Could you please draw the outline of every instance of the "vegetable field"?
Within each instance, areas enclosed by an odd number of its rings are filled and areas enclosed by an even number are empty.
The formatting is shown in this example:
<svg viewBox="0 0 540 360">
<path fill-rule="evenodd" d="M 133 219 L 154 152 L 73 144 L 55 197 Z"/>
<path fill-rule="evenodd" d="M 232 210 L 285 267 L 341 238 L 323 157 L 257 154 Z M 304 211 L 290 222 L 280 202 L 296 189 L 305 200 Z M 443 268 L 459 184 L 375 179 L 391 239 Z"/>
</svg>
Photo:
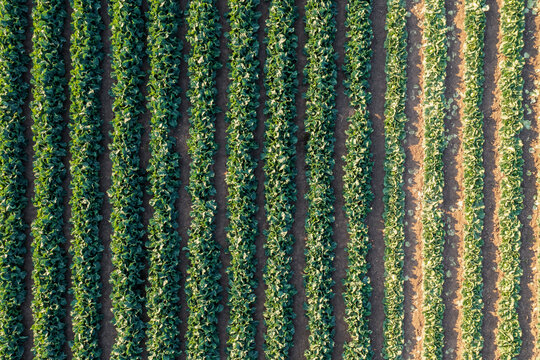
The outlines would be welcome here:
<svg viewBox="0 0 540 360">
<path fill-rule="evenodd" d="M 213 360 L 502 359 L 540 360 L 540 0 L 0 0 L 0 359 L 87 360 Z"/>
</svg>

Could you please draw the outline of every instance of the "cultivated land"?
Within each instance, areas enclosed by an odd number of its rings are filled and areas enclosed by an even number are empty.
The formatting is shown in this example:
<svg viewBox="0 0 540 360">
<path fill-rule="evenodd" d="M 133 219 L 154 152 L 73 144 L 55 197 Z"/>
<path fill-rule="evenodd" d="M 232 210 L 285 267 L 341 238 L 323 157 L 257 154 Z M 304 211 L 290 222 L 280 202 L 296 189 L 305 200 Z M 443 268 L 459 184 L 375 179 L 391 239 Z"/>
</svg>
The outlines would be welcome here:
<svg viewBox="0 0 540 360">
<path fill-rule="evenodd" d="M 21 157 L 10 162 L 0 159 L 1 196 L 10 198 L 19 211 L 8 222 L 6 206 L 0 203 L 0 236 L 25 236 L 24 244 L 5 240 L 0 251 L 15 258 L 7 265 L 24 268 L 25 300 L 0 292 L 0 296 L 15 303 L 0 307 L 2 319 L 21 310 L 0 325 L 0 354 L 5 359 L 55 358 L 82 359 L 85 351 L 103 359 L 153 359 L 168 353 L 171 359 L 227 358 L 262 358 L 283 359 L 341 359 L 344 355 L 380 359 L 385 355 L 407 359 L 433 358 L 540 359 L 540 218 L 536 198 L 539 191 L 540 41 L 540 17 L 533 2 L 510 0 L 465 1 L 413 0 L 387 2 L 402 8 L 404 17 L 393 20 L 407 35 L 388 49 L 386 1 L 372 1 L 370 14 L 360 16 L 366 4 L 356 1 L 272 0 L 230 0 L 237 14 L 245 6 L 245 17 L 227 18 L 230 8 L 226 0 L 201 0 L 166 2 L 167 8 L 179 14 L 166 16 L 156 0 L 128 1 L 144 15 L 144 27 L 134 11 L 124 21 L 119 0 L 37 1 L 0 1 L 0 19 L 7 3 L 29 8 L 11 10 L 26 35 L 8 37 L 0 31 L 0 58 L 10 56 L 5 44 L 14 41 L 24 48 L 33 69 L 11 78 L 27 96 L 8 97 L 0 90 L 1 101 L 12 105 L 13 116 L 0 106 L 0 156 Z M 67 84 L 80 84 L 86 78 L 71 71 L 82 61 L 69 46 L 82 46 L 80 28 L 69 25 L 77 9 L 77 5 L 93 14 L 81 20 L 102 22 L 85 30 L 100 33 L 91 40 L 105 52 L 99 62 L 101 80 L 96 103 L 88 104 L 90 117 L 100 113 L 91 134 L 102 146 L 87 150 L 100 172 L 87 175 L 94 185 L 84 188 L 84 175 L 69 168 L 82 161 L 68 150 L 83 149 L 81 134 L 69 130 L 69 120 L 84 127 L 84 117 L 70 119 L 70 113 L 85 106 L 73 100 Z M 393 151 L 404 159 L 393 180 L 403 183 L 394 200 L 384 198 L 390 180 L 388 142 L 395 123 L 388 123 L 389 83 L 388 74 L 402 74 L 405 67 L 388 70 L 388 54 L 397 54 L 405 43 L 406 87 L 395 98 L 403 100 L 403 132 Z M 447 108 L 437 110 L 443 118 L 425 112 L 427 79 L 424 61 L 442 61 L 447 54 L 444 80 L 431 73 L 427 90 L 442 85 Z M 367 58 L 368 73 L 362 78 L 362 63 L 347 52 L 350 20 L 369 18 L 373 37 L 353 48 Z M 441 24 L 425 14 L 426 4 L 442 6 L 447 28 L 445 44 L 426 58 L 426 42 L 441 35 L 431 33 Z M 38 275 L 51 254 L 33 250 L 32 244 L 44 243 L 43 230 L 49 233 L 63 261 L 53 263 L 59 278 Z M 53 36 L 67 39 L 59 49 L 41 39 L 32 23 L 40 16 L 58 25 Z M 81 243 L 85 238 L 99 258 L 90 261 L 87 276 L 99 280 L 99 287 L 82 287 Z M 368 136 L 370 155 L 357 164 L 366 171 L 354 172 L 346 151 L 364 149 L 347 142 L 353 132 L 360 141 Z M 50 52 L 52 61 L 66 65 L 51 91 L 38 76 L 59 71 L 39 61 L 37 50 Z M 127 204 L 118 195 L 106 196 L 110 188 L 120 191 L 125 176 L 142 186 Z M 51 301 L 62 305 L 47 314 L 45 303 L 31 289 L 59 288 Z M 131 58 L 111 54 L 124 45 L 144 54 L 140 63 L 117 67 Z M 99 217 L 90 216 L 72 202 L 99 199 Z M 98 290 L 99 314 L 85 314 L 73 300 L 92 302 Z M 289 85 L 282 93 L 264 74 L 294 73 L 281 82 Z M 116 78 L 132 71 L 141 83 L 126 81 L 130 94 L 118 88 Z M 442 219 L 425 218 L 427 189 Z M 130 21 L 140 36 L 126 39 L 116 23 Z M 21 132 L 26 139 L 8 153 L 4 138 Z M 465 57 L 475 52 L 474 33 L 481 37 L 482 64 Z M 87 323 L 100 323 L 99 330 L 87 338 L 75 335 Z M 436 309 L 428 309 L 425 282 L 431 279 L 429 296 L 441 293 Z M 98 227 L 86 237 L 71 228 L 74 221 L 81 226 L 88 222 Z M 164 27 L 176 41 L 144 40 Z M 64 8 L 66 18 L 47 19 L 45 6 Z M 426 141 L 441 150 L 433 162 L 426 166 Z M 385 257 L 385 243 L 397 245 L 404 259 Z M 131 168 L 119 153 L 127 148 L 141 160 Z M 425 225 L 435 227 L 445 239 L 423 239 Z M 47 156 L 53 156 L 54 183 L 45 182 Z M 394 259 L 398 278 L 385 280 L 385 268 Z M 271 246 L 284 252 L 283 256 L 268 254 L 267 229 L 272 228 Z M 48 231 L 44 209 L 49 205 L 57 220 Z M 464 96 L 483 80 L 476 104 Z M 287 325 L 269 348 L 266 343 L 282 322 Z M 160 118 L 160 110 L 177 112 L 177 122 Z M 426 182 L 442 174 L 443 186 L 434 190 Z M 523 51 L 513 51 L 521 35 L 513 26 L 523 26 Z M 160 296 L 170 297 L 166 315 L 160 314 Z M 385 282 L 404 297 L 385 297 Z M 137 100 L 124 110 L 119 99 L 133 95 Z M 280 287 L 268 291 L 265 279 L 280 279 Z M 369 268 L 347 257 L 353 253 L 368 260 Z M 468 17 L 485 22 L 485 39 L 480 27 L 467 22 Z M 362 219 L 353 232 L 349 226 L 351 213 Z M 55 137 L 32 138 L 49 126 Z M 270 211 L 289 212 L 286 219 L 267 217 Z M 165 73 L 174 74 L 173 85 L 157 80 Z M 213 114 L 208 118 L 191 116 L 193 108 Z M 138 259 L 137 267 L 122 266 L 129 255 Z M 0 64 L 0 86 L 10 73 Z M 342 297 L 356 293 L 371 304 Z M 151 294 L 153 306 L 141 306 L 145 295 Z M 168 144 L 172 153 L 159 153 L 159 144 Z M 164 52 L 173 55 L 174 63 L 158 58 Z M 27 60 L 13 56 L 5 67 Z M 249 123 L 232 123 L 231 117 L 251 119 Z M 365 211 L 352 211 L 355 203 L 365 204 Z M 481 314 L 483 322 L 471 321 L 471 313 Z M 349 324 L 357 324 L 363 331 L 349 332 Z M 278 154 L 290 156 L 282 168 Z M 273 137 L 265 133 L 265 127 L 275 126 Z M 275 183 L 288 183 L 283 189 L 284 199 Z M 55 201 L 52 205 L 43 200 L 48 192 Z M 352 189 L 364 192 L 351 201 Z M 200 42 L 204 38 L 213 40 L 211 48 Z M 169 236 L 161 238 L 159 229 L 168 229 Z M 180 241 L 170 248 L 162 247 L 169 241 Z M 67 156 L 56 147 L 63 141 Z M 522 22 L 514 25 L 522 6 Z M 123 196 L 137 188 L 128 184 Z M 523 95 L 523 109 L 514 105 Z M 243 35 L 252 40 L 240 47 Z M 124 210 L 136 216 L 124 220 Z M 274 268 L 264 268 L 271 256 Z M 295 131 L 290 139 L 278 135 Z M 426 275 L 425 264 L 436 272 Z M 483 170 L 483 184 L 475 180 Z M 207 29 L 197 26 L 204 17 Z M 315 166 L 320 176 L 309 176 Z M 151 323 L 143 333 L 140 323 Z M 445 136 L 425 133 L 434 129 Z M 55 151 L 46 152 L 48 140 Z M 122 315 L 134 307 L 129 319 Z M 288 294 L 278 301 L 279 290 Z M 191 131 L 195 119 L 201 126 Z M 287 60 L 275 55 L 287 52 Z M 353 71 L 356 80 L 346 82 Z M 280 109 L 278 100 L 289 105 Z"/>
</svg>

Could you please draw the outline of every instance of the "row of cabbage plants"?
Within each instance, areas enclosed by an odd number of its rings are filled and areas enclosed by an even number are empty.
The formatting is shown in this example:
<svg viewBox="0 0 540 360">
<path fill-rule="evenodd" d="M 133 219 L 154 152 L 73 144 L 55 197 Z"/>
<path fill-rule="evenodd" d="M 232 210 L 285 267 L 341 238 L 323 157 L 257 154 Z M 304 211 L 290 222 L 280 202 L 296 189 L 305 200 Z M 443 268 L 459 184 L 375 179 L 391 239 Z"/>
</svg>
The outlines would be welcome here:
<svg viewBox="0 0 540 360">
<path fill-rule="evenodd" d="M 69 83 L 70 93 L 70 151 L 71 155 L 70 166 L 71 180 L 70 187 L 72 192 L 70 200 L 71 212 L 71 271 L 73 299 L 71 313 L 73 333 L 72 352 L 74 359 L 99 359 L 101 352 L 98 342 L 101 316 L 99 299 L 101 294 L 100 263 L 103 247 L 100 240 L 98 226 L 101 219 L 100 213 L 103 195 L 99 188 L 100 167 L 98 157 L 102 151 L 101 140 L 101 124 L 99 94 L 102 77 L 100 67 L 100 61 L 103 56 L 100 33 L 102 26 L 100 14 L 100 0 L 73 0 L 72 31 L 70 48 L 72 69 Z"/>
<path fill-rule="evenodd" d="M 385 157 L 384 168 L 385 172 L 383 196 L 384 208 L 383 216 L 385 249 L 384 254 L 385 273 L 384 286 L 384 307 L 385 317 L 383 329 L 384 337 L 383 353 L 385 358 L 392 359 L 401 358 L 404 343 L 403 326 L 404 312 L 403 308 L 404 294 L 403 290 L 404 280 L 403 275 L 404 247 L 404 201 L 403 180 L 405 155 L 403 147 L 406 118 L 405 110 L 407 69 L 407 39 L 408 35 L 406 27 L 407 12 L 404 0 L 388 0 L 387 5 L 386 25 L 387 35 L 385 42 L 386 56 L 385 66 L 386 70 L 385 119 Z"/>
<path fill-rule="evenodd" d="M 519 355 L 522 341 L 517 309 L 520 296 L 520 281 L 523 271 L 520 264 L 521 232 L 521 223 L 518 217 L 523 207 L 523 193 L 522 189 L 523 173 L 522 141 L 519 136 L 523 125 L 523 78 L 522 74 L 524 63 L 523 51 L 524 15 L 525 5 L 523 0 L 505 0 L 500 10 L 500 26 L 501 40 L 499 45 L 500 61 L 500 77 L 498 81 L 498 86 L 500 93 L 501 118 L 502 122 L 499 132 L 499 166 L 501 173 L 501 180 L 500 187 L 501 191 L 498 215 L 499 219 L 500 239 L 499 251 L 500 259 L 498 265 L 501 275 L 498 285 L 500 299 L 498 303 L 497 314 L 500 319 L 496 335 L 500 359 L 514 359 Z"/>
<path fill-rule="evenodd" d="M 24 273 L 23 268 L 26 238 L 25 233 L 26 225 L 23 218 L 23 212 L 27 202 L 25 196 L 27 182 L 24 177 L 25 156 L 24 119 L 22 107 L 27 95 L 28 86 L 23 77 L 27 70 L 28 57 L 25 53 L 24 44 L 28 13 L 25 0 L 14 1 L 2 0 L 0 4 L 0 130 L 0 200 L 0 278 L 0 337 L 0 358 L 8 360 L 21 359 L 23 350 L 23 327 L 21 306 L 25 298 Z"/>
<path fill-rule="evenodd" d="M 66 17 L 65 2 L 61 0 L 37 0 L 32 11 L 33 32 L 32 71 L 32 99 L 31 106 L 33 122 L 32 128 L 34 143 L 33 173 L 34 177 L 34 193 L 33 204 L 36 210 L 36 216 L 32 224 L 32 256 L 33 270 L 32 274 L 33 286 L 32 290 L 33 338 L 33 351 L 35 359 L 65 359 L 66 355 L 63 350 L 65 343 L 65 325 L 67 281 L 66 276 L 67 261 L 64 249 L 65 237 L 63 231 L 63 202 L 65 193 L 62 184 L 65 174 L 65 167 L 62 161 L 66 153 L 66 145 L 61 137 L 64 127 L 63 115 L 65 95 L 65 68 L 62 52 L 65 40 L 62 34 Z"/>
<path fill-rule="evenodd" d="M 149 0 L 147 13 L 148 25 L 148 53 L 150 68 L 148 87 L 148 105 L 151 114 L 150 151 L 151 155 L 148 168 L 149 192 L 151 196 L 150 205 L 153 211 L 148 228 L 149 269 L 148 274 L 148 286 L 146 294 L 146 305 L 148 316 L 147 338 L 146 343 L 149 359 L 176 359 L 180 354 L 180 338 L 179 334 L 180 314 L 180 281 L 179 262 L 181 247 L 175 203 L 178 197 L 179 179 L 179 156 L 175 149 L 175 140 L 171 132 L 178 123 L 180 115 L 179 107 L 180 93 L 179 85 L 181 56 L 181 43 L 177 33 L 180 21 L 180 8 L 177 1 L 167 0 Z"/>
<path fill-rule="evenodd" d="M 306 295 L 305 311 L 308 320 L 309 344 L 305 353 L 306 359 L 330 359 L 334 344 L 333 335 L 333 328 L 335 321 L 331 301 L 333 294 L 332 290 L 333 282 L 332 276 L 335 242 L 334 244 L 332 225 L 334 221 L 334 196 L 331 182 L 333 178 L 334 128 L 336 118 L 335 101 L 335 87 L 337 82 L 336 55 L 333 45 L 336 33 L 335 12 L 335 2 L 331 0 L 308 0 L 306 4 L 306 20 L 305 29 L 307 36 L 306 50 L 307 62 L 304 72 L 308 87 L 306 94 L 305 132 L 309 135 L 306 148 L 306 172 L 308 189 L 306 195 L 308 206 L 305 228 L 306 232 L 306 263 L 304 271 L 304 279 Z"/>
<path fill-rule="evenodd" d="M 267 55 L 265 67 L 265 82 L 267 98 L 266 105 L 266 121 L 264 158 L 265 188 L 265 206 L 268 228 L 265 234 L 265 250 L 267 258 L 264 273 L 264 280 L 266 284 L 264 318 L 266 328 L 265 337 L 265 355 L 267 359 L 278 360 L 288 359 L 294 333 L 293 322 L 293 296 L 295 292 L 294 286 L 290 283 L 292 274 L 291 263 L 292 247 L 294 240 L 291 230 L 294 220 L 295 205 L 297 196 L 295 183 L 296 173 L 295 161 L 296 157 L 297 128 L 295 124 L 296 112 L 295 100 L 297 80 L 296 60 L 297 38 L 295 34 L 294 25 L 297 18 L 297 11 L 293 0 L 273 0 L 270 5 L 268 18 L 266 23 L 267 31 Z"/>
<path fill-rule="evenodd" d="M 192 0 L 187 11 L 187 29 L 186 39 L 190 46 L 190 52 L 188 58 L 188 74 L 190 82 L 187 94 L 190 102 L 190 125 L 188 145 L 188 151 L 191 158 L 188 191 L 191 198 L 191 221 L 187 248 L 190 263 L 186 283 L 187 300 L 189 311 L 186 339 L 187 358 L 191 360 L 207 358 L 216 359 L 220 357 L 217 323 L 217 315 L 222 307 L 219 303 L 221 295 L 220 277 L 219 246 L 214 236 L 216 207 L 213 164 L 216 150 L 215 135 L 215 122 L 218 109 L 216 102 L 216 72 L 220 65 L 218 61 L 220 52 L 219 43 L 220 30 L 219 17 L 216 0 Z"/>
<path fill-rule="evenodd" d="M 481 360 L 482 355 L 483 341 L 482 331 L 483 313 L 482 291 L 483 287 L 482 268 L 482 232 L 484 224 L 484 198 L 483 194 L 484 182 L 483 151 L 484 140 L 483 127 L 484 118 L 481 109 L 483 95 L 484 73 L 484 43 L 486 16 L 484 7 L 485 0 L 474 0 L 466 3 L 465 12 L 464 73 L 463 79 L 465 90 L 463 98 L 463 172 L 464 201 L 463 210 L 465 220 L 463 230 L 464 234 L 463 279 L 461 292 L 462 300 L 462 308 L 461 331 L 463 343 L 463 358 Z"/>
<path fill-rule="evenodd" d="M 230 50 L 229 65 L 228 109 L 227 114 L 228 127 L 227 132 L 227 167 L 226 182 L 228 191 L 227 204 L 229 224 L 227 228 L 228 251 L 231 259 L 227 272 L 229 277 L 228 300 L 230 315 L 228 327 L 228 359 L 254 359 L 258 356 L 255 347 L 255 336 L 256 326 L 254 318 L 255 289 L 256 285 L 255 276 L 256 267 L 255 250 L 255 238 L 257 234 L 257 222 L 255 218 L 257 207 L 255 203 L 257 184 L 254 172 L 257 164 L 252 152 L 258 147 L 254 137 L 257 124 L 257 113 L 259 94 L 257 82 L 259 76 L 258 69 L 259 64 L 258 57 L 259 46 L 257 37 L 259 12 L 257 12 L 258 0 L 228 0 L 229 12 L 227 16 L 230 26 L 228 37 L 228 46 Z"/>
<path fill-rule="evenodd" d="M 443 152 L 446 145 L 444 123 L 446 113 L 445 86 L 447 55 L 447 34 L 445 0 L 426 0 L 424 4 L 423 38 L 424 42 L 423 53 L 423 99 L 422 103 L 424 126 L 423 148 L 424 152 L 423 167 L 422 228 L 423 252 L 423 297 L 422 310 L 424 318 L 423 335 L 423 359 L 441 359 L 443 354 L 443 331 L 442 324 L 444 309 L 444 305 L 442 297 L 444 278 L 443 259 L 443 250 L 445 241 L 445 228 L 444 215 L 442 207 L 444 182 L 443 161 Z"/>
<path fill-rule="evenodd" d="M 113 270 L 110 279 L 112 287 L 111 294 L 113 321 L 116 331 L 116 336 L 111 355 L 111 359 L 137 359 L 141 357 L 144 334 L 143 312 L 144 298 L 143 288 L 144 282 L 142 275 L 144 264 L 142 212 L 142 186 L 143 178 L 140 166 L 139 150 L 141 142 L 141 125 L 138 118 L 144 110 L 142 93 L 140 88 L 144 78 L 142 67 L 144 52 L 144 24 L 141 9 L 141 0 L 112 0 L 109 4 L 109 11 L 111 19 L 111 63 L 113 84 L 111 93 L 113 97 L 112 142 L 110 146 L 110 157 L 112 165 L 111 186 L 108 192 L 111 205 L 111 215 L 110 220 L 112 225 L 111 244 Z"/>
<path fill-rule="evenodd" d="M 348 271 L 346 276 L 344 297 L 346 308 L 346 320 L 351 339 L 345 343 L 343 358 L 349 360 L 370 358 L 372 354 L 368 321 L 371 310 L 370 299 L 372 288 L 367 274 L 369 266 L 367 256 L 370 246 L 366 220 L 371 208 L 373 196 L 371 187 L 372 159 L 370 149 L 371 143 L 370 136 L 373 130 L 369 116 L 368 107 L 371 97 L 368 87 L 371 67 L 371 45 L 373 34 L 370 17 L 372 9 L 371 1 L 352 0 L 348 4 L 346 25 L 348 29 L 347 35 L 349 39 L 346 45 L 345 56 L 345 69 L 347 73 L 347 91 L 354 113 L 350 116 L 346 142 L 347 152 L 344 158 L 345 164 L 343 181 L 344 185 L 343 195 L 345 202 L 345 209 L 348 220 L 349 243 L 347 248 L 348 256 Z"/>
</svg>

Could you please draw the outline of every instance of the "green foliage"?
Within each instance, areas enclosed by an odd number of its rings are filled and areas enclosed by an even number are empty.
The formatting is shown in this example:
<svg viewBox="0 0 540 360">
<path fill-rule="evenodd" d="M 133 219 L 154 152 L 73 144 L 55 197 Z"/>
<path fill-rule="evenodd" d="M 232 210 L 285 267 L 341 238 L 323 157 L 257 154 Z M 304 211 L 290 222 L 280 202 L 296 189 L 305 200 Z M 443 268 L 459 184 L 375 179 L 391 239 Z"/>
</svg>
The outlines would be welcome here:
<svg viewBox="0 0 540 360">
<path fill-rule="evenodd" d="M 170 0 L 150 0 L 149 4 L 148 19 L 148 52 L 150 68 L 148 103 L 152 115 L 151 120 L 150 149 L 151 155 L 148 170 L 151 197 L 150 203 L 153 213 L 148 229 L 150 258 L 146 304 L 149 317 L 146 342 L 149 359 L 176 359 L 180 354 L 180 338 L 179 333 L 180 313 L 180 284 L 179 259 L 181 248 L 175 204 L 178 197 L 179 177 L 179 158 L 174 149 L 175 141 L 170 132 L 177 124 L 180 115 L 179 106 L 180 91 L 178 83 L 180 75 L 181 45 L 177 33 L 180 21 L 179 17 L 180 13 L 178 2 Z"/>
<path fill-rule="evenodd" d="M 404 200 L 403 181 L 405 154 L 402 145 L 405 135 L 404 127 L 406 122 L 405 107 L 407 71 L 407 48 L 406 11 L 404 0 L 388 0 L 386 20 L 387 36 L 385 41 L 386 57 L 386 80 L 387 86 L 385 98 L 385 151 L 386 155 L 384 165 L 385 174 L 383 195 L 384 209 L 383 215 L 385 248 L 384 256 L 385 270 L 384 289 L 384 309 L 385 313 L 384 330 L 384 343 L 383 354 L 385 359 L 401 359 L 404 344 L 403 325 L 403 304 L 404 296 L 403 292 L 404 228 L 403 220 L 404 214 Z"/>
<path fill-rule="evenodd" d="M 28 59 L 23 45 L 27 23 L 27 12 L 26 1 L 19 0 L 15 1 L 1 0 L 0 5 L 0 198 L 0 345 L 0 358 L 8 360 L 21 359 L 23 351 L 23 330 L 21 306 L 25 297 L 24 279 L 26 274 L 23 269 L 26 237 L 25 233 L 26 225 L 23 218 L 23 211 L 27 203 L 25 196 L 27 182 L 24 177 L 25 144 L 22 106 L 27 96 L 28 85 L 23 81 L 23 74 L 27 72 Z"/>
<path fill-rule="evenodd" d="M 297 128 L 295 121 L 296 114 L 295 99 L 297 82 L 296 59 L 297 37 L 294 32 L 294 25 L 297 15 L 293 0 L 273 0 L 270 4 L 267 24 L 267 55 L 265 67 L 265 81 L 267 97 L 266 109 L 267 118 L 266 122 L 264 159 L 265 185 L 265 207 L 268 226 L 265 245 L 267 260 L 264 272 L 264 280 L 266 285 L 264 318 L 266 327 L 265 340 L 265 358 L 273 360 L 287 360 L 294 333 L 293 323 L 294 313 L 292 306 L 295 289 L 290 282 L 292 274 L 291 265 L 292 246 L 294 241 L 291 230 L 293 224 L 296 199 L 296 188 L 295 183 L 296 171 L 295 164 L 297 139 L 295 135 Z"/>
<path fill-rule="evenodd" d="M 63 205 L 64 191 L 61 185 L 65 175 L 65 169 L 62 160 L 66 153 L 62 135 L 64 127 L 63 110 L 65 78 L 65 71 L 62 50 L 65 40 L 62 35 L 66 14 L 64 2 L 59 0 L 39 0 L 34 3 L 32 14 L 33 27 L 32 76 L 32 89 L 33 99 L 31 106 L 33 121 L 34 159 L 33 163 L 34 183 L 34 193 L 33 204 L 36 210 L 36 216 L 32 225 L 33 298 L 31 304 L 34 322 L 32 326 L 34 358 L 46 360 L 53 359 L 61 360 L 66 358 L 63 348 L 65 342 L 64 323 L 67 285 L 66 278 L 67 260 L 62 246 L 65 242 L 63 231 Z"/>
<path fill-rule="evenodd" d="M 257 124 L 257 113 L 259 90 L 257 86 L 259 60 L 257 60 L 259 47 L 257 36 L 259 14 L 256 10 L 259 0 L 228 0 L 229 10 L 228 18 L 231 29 L 228 35 L 229 41 L 228 45 L 231 51 L 229 59 L 229 74 L 230 84 L 228 90 L 229 109 L 227 113 L 228 126 L 227 133 L 227 149 L 228 155 L 226 181 L 228 188 L 227 204 L 229 223 L 227 230 L 228 250 L 231 257 L 231 264 L 227 270 L 230 284 L 228 302 L 230 309 L 230 318 L 228 326 L 228 359 L 257 359 L 257 353 L 254 349 L 256 326 L 254 319 L 255 288 L 257 284 L 254 278 L 256 269 L 255 248 L 255 237 L 257 233 L 257 222 L 255 218 L 257 207 L 255 203 L 257 184 L 254 172 L 258 162 L 252 155 L 253 150 L 257 148 L 254 135 Z"/>
<path fill-rule="evenodd" d="M 520 279 L 523 272 L 520 263 L 521 231 L 521 224 L 518 217 L 523 207 L 523 193 L 522 188 L 523 172 L 522 142 L 519 137 L 523 124 L 523 79 L 522 74 L 524 63 L 524 59 L 521 53 L 523 49 L 524 13 L 524 0 L 505 0 L 500 10 L 501 20 L 501 38 L 499 49 L 502 58 L 499 64 L 501 75 L 498 82 L 498 86 L 501 94 L 501 115 L 502 125 L 499 131 L 500 142 L 499 149 L 499 165 L 501 173 L 501 196 L 498 214 L 501 242 L 499 246 L 500 260 L 498 264 L 501 274 L 501 278 L 498 285 L 500 300 L 498 304 L 497 314 L 499 318 L 499 324 L 496 337 L 500 358 L 504 360 L 518 358 L 522 342 L 521 338 L 522 332 L 519 325 L 517 308 L 520 297 Z"/>
<path fill-rule="evenodd" d="M 190 216 L 192 220 L 188 240 L 188 254 L 190 262 L 186 284 L 189 312 L 187 335 L 187 356 L 189 360 L 219 358 L 219 342 L 217 326 L 217 314 L 222 308 L 219 303 L 221 294 L 220 279 L 219 247 L 213 234 L 216 209 L 215 188 L 213 184 L 214 174 L 212 167 L 217 146 L 214 140 L 215 126 L 215 115 L 218 110 L 216 103 L 216 71 L 219 67 L 219 41 L 220 27 L 216 0 L 191 0 L 187 14 L 188 29 L 186 39 L 191 47 L 188 61 L 189 89 L 187 93 L 190 101 L 190 137 L 188 141 L 188 149 L 191 159 L 188 191 L 190 195 L 192 204 Z"/>
<path fill-rule="evenodd" d="M 465 91 L 463 98 L 463 145 L 464 189 L 464 245 L 462 294 L 462 312 L 461 331 L 463 343 L 463 359 L 480 360 L 482 356 L 483 341 L 482 332 L 483 311 L 482 291 L 483 287 L 482 268 L 482 251 L 483 241 L 481 236 L 484 223 L 484 199 L 483 195 L 484 183 L 483 150 L 484 140 L 483 129 L 483 115 L 481 108 L 483 94 L 484 74 L 483 70 L 484 60 L 484 40 L 486 16 L 483 8 L 485 4 L 484 0 L 468 1 L 465 7 L 464 79 Z"/>
<path fill-rule="evenodd" d="M 334 213 L 333 206 L 334 196 L 331 184 L 333 177 L 334 124 L 336 119 L 335 100 L 335 86 L 337 82 L 337 74 L 335 60 L 336 56 L 333 46 L 336 30 L 335 17 L 335 3 L 331 0 L 308 0 L 306 6 L 306 31 L 308 39 L 306 44 L 307 64 L 304 70 L 307 81 L 305 131 L 309 136 L 306 149 L 306 171 L 308 187 L 306 195 L 308 206 L 306 224 L 306 263 L 304 271 L 304 278 L 307 301 L 305 305 L 309 333 L 309 346 L 305 353 L 306 359 L 330 359 L 334 343 L 333 338 L 333 328 L 335 321 L 331 304 L 333 279 L 332 275 L 335 244 L 332 237 L 332 225 L 334 221 Z"/>
<path fill-rule="evenodd" d="M 98 335 L 101 317 L 99 300 L 101 291 L 100 261 L 103 248 L 100 241 L 98 227 L 101 217 L 100 213 L 103 195 L 99 188 L 99 164 L 98 157 L 102 150 L 100 143 L 102 137 L 101 132 L 100 104 L 98 96 L 102 77 L 100 67 L 102 56 L 102 47 L 100 33 L 102 25 L 99 13 L 100 1 L 94 0 L 72 0 L 72 31 L 70 51 L 72 65 L 70 83 L 70 147 L 71 157 L 70 166 L 72 195 L 70 199 L 71 211 L 71 233 L 72 237 L 70 251 L 72 258 L 71 271 L 73 300 L 71 314 L 74 337 L 71 347 L 74 359 L 99 359 L 101 352 L 98 342 Z"/>
<path fill-rule="evenodd" d="M 143 288 L 144 280 L 141 273 L 144 268 L 144 255 L 142 237 L 144 230 L 142 224 L 142 180 L 139 155 L 141 136 L 141 126 L 138 120 L 140 114 L 144 111 L 142 94 L 139 88 L 143 81 L 144 74 L 141 68 L 142 64 L 144 43 L 144 25 L 141 10 L 141 0 L 112 0 L 109 7 L 112 34 L 111 41 L 112 56 L 111 60 L 112 76 L 115 81 L 112 88 L 114 117 L 112 121 L 112 142 L 110 146 L 110 156 L 112 164 L 112 183 L 108 193 L 112 209 L 111 214 L 112 233 L 111 238 L 112 261 L 114 268 L 111 275 L 112 290 L 111 294 L 113 319 L 117 334 L 111 355 L 111 359 L 139 359 L 142 352 L 142 341 L 144 337 L 144 324 L 142 319 L 143 307 Z"/>
<path fill-rule="evenodd" d="M 371 332 L 368 325 L 368 319 L 371 312 L 370 298 L 372 289 L 367 272 L 369 267 L 367 256 L 370 246 L 366 218 L 371 209 L 373 194 L 371 189 L 372 157 L 370 152 L 372 127 L 367 107 L 372 97 L 368 90 L 371 65 L 371 43 L 373 35 L 370 17 L 372 9 L 371 1 L 353 0 L 348 3 L 346 24 L 348 29 L 345 56 L 345 68 L 347 75 L 347 89 L 351 105 L 355 111 L 349 118 L 349 126 L 346 143 L 347 153 L 344 158 L 345 163 L 343 180 L 344 184 L 343 194 L 345 202 L 345 210 L 348 220 L 349 244 L 347 248 L 348 256 L 348 268 L 345 284 L 344 298 L 346 309 L 346 318 L 350 339 L 344 346 L 343 358 L 349 360 L 372 358 L 370 339 Z"/>
<path fill-rule="evenodd" d="M 424 4 L 424 27 L 423 94 L 424 142 L 422 217 L 423 261 L 423 300 L 422 309 L 424 318 L 422 359 L 442 359 L 443 351 L 443 329 L 442 324 L 444 309 L 442 294 L 444 280 L 443 253 L 445 234 L 444 214 L 442 209 L 444 181 L 443 164 L 443 152 L 446 145 L 444 129 L 444 121 L 446 113 L 445 90 L 445 84 L 447 56 L 447 36 L 445 4 L 444 0 L 426 0 Z"/>
</svg>

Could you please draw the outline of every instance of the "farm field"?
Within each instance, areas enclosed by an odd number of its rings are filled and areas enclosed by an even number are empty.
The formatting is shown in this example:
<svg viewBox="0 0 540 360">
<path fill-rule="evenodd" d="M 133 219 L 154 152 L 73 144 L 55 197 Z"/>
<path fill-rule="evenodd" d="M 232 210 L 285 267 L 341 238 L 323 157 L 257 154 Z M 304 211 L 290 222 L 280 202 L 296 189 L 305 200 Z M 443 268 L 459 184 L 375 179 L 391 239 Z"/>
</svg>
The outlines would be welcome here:
<svg viewBox="0 0 540 360">
<path fill-rule="evenodd" d="M 213 359 L 329 359 L 540 359 L 540 35 L 540 2 L 533 0 L 0 0 L 0 359 L 116 360 Z"/>
</svg>

